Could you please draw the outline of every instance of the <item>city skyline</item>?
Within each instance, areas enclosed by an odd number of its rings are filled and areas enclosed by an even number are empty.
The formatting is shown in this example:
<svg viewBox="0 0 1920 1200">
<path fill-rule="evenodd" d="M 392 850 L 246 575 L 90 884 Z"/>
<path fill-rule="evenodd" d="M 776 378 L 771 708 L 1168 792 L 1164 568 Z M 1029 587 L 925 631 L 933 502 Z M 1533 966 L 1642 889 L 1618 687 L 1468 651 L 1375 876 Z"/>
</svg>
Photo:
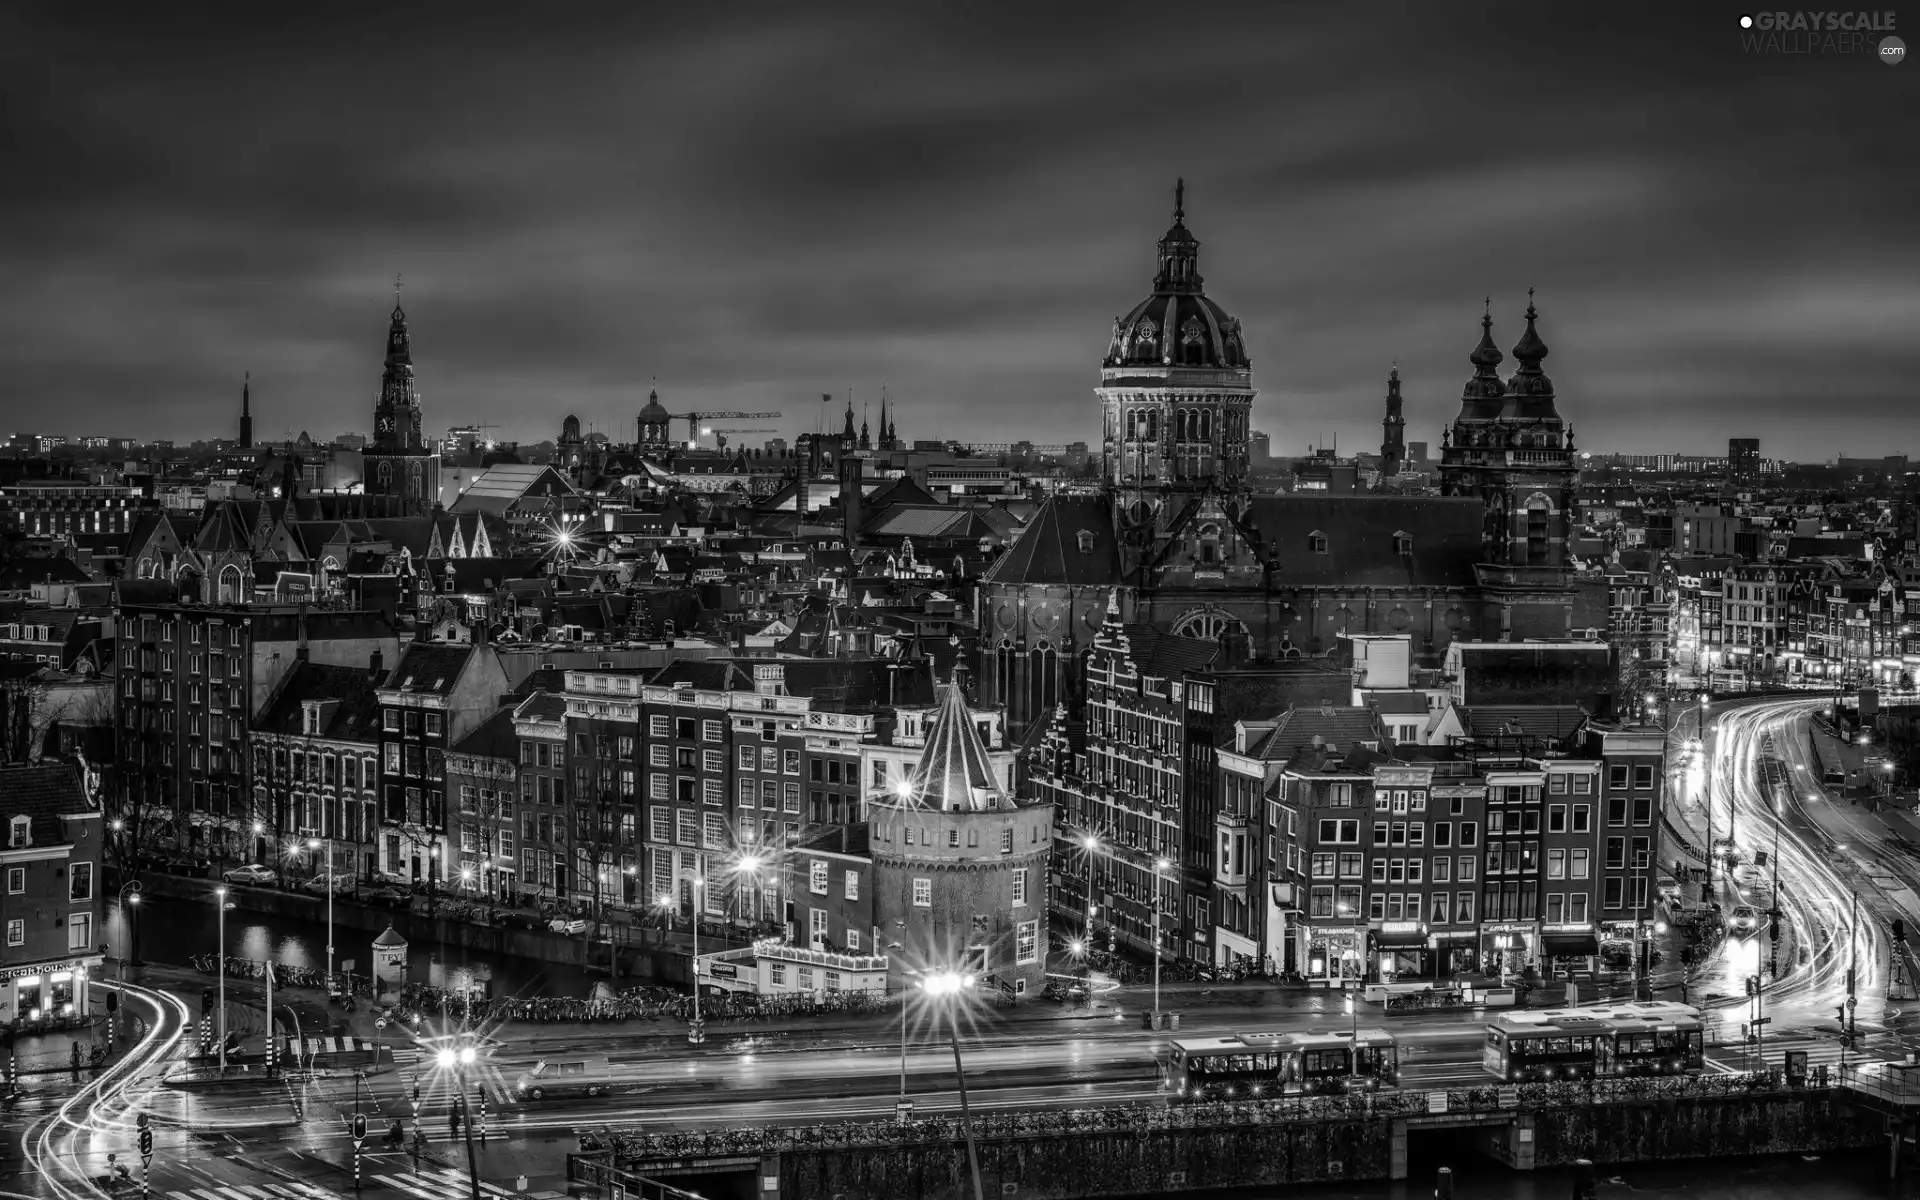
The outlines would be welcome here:
<svg viewBox="0 0 1920 1200">
<path fill-rule="evenodd" d="M 1733 14 L 1661 14 L 1657 38 L 1590 10 L 1494 10 L 1472 25 L 1413 10 L 1385 23 L 1356 14 L 1243 15 L 1235 39 L 1156 39 L 1148 8 L 1079 29 L 1028 14 L 1019 47 L 926 14 L 796 13 L 743 30 L 689 13 L 642 28 L 584 13 L 435 28 L 422 17 L 386 13 L 375 42 L 259 16 L 190 14 L 162 29 L 135 13 L 11 21 L 20 186 L 0 199 L 13 345 L 0 416 L 13 429 L 184 440 L 234 433 L 243 373 L 251 372 L 257 437 L 364 431 L 378 386 L 380 340 L 394 274 L 403 273 L 428 428 L 480 421 L 521 442 L 552 438 L 565 414 L 622 439 L 652 386 L 672 409 L 781 409 L 786 437 L 888 393 L 906 439 L 1098 441 L 1098 361 L 1112 319 L 1146 294 L 1175 176 L 1183 176 L 1209 294 L 1245 324 L 1254 373 L 1253 427 L 1289 456 L 1325 442 L 1376 444 L 1388 370 L 1399 364 L 1411 441 L 1433 442 L 1456 408 L 1487 294 L 1503 350 L 1518 338 L 1526 287 L 1536 286 L 1555 379 L 1584 449 L 1721 452 L 1728 434 L 1758 436 L 1768 456 L 1814 460 L 1904 441 L 1897 396 L 1920 362 L 1904 330 L 1920 310 L 1911 268 L 1920 248 L 1902 213 L 1912 168 L 1879 152 L 1910 73 L 1848 58 L 1762 58 L 1741 53 Z M 1524 87 L 1501 84 L 1494 63 L 1518 63 Z"/>
</svg>

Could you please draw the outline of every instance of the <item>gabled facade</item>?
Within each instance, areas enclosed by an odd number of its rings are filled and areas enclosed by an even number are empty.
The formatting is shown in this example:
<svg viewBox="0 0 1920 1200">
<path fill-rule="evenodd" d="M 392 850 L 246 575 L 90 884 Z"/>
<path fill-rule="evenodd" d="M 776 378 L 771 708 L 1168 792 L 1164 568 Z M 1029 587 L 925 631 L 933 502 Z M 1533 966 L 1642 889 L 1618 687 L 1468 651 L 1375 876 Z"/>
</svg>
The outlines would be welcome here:
<svg viewBox="0 0 1920 1200">
<path fill-rule="evenodd" d="M 79 770 L 70 763 L 0 766 L 0 820 L 6 823 L 6 841 L 0 845 L 0 873 L 5 875 L 0 904 L 0 1024 L 25 1033 L 89 1025 L 92 1020 L 89 980 L 104 964 L 103 886 L 106 852 L 101 812 L 87 801 Z"/>
</svg>

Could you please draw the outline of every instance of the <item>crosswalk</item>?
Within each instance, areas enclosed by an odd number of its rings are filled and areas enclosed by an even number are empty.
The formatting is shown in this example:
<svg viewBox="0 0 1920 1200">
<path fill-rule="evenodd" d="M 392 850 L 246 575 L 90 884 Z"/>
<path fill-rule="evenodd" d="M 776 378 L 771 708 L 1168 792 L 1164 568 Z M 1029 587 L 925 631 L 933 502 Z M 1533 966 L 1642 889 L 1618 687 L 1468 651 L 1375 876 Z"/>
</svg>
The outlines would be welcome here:
<svg viewBox="0 0 1920 1200">
<path fill-rule="evenodd" d="M 367 1189 L 384 1188 L 422 1200 L 469 1200 L 471 1185 L 465 1172 L 449 1167 L 426 1167 L 419 1171 L 389 1172 L 363 1170 L 363 1195 Z M 242 1185 L 236 1184 L 176 1189 L 160 1193 L 169 1200 L 346 1200 L 351 1191 L 342 1192 L 298 1181 L 276 1181 Z M 498 1184 L 482 1181 L 479 1189 L 486 1200 L 524 1200 L 522 1194 Z"/>
</svg>

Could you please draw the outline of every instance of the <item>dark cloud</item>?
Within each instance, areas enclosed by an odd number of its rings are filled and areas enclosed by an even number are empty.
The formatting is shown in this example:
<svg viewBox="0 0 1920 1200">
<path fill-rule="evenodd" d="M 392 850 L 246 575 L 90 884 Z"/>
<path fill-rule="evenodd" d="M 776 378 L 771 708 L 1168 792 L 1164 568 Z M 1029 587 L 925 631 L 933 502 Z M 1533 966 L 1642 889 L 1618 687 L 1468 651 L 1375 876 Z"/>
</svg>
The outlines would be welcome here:
<svg viewBox="0 0 1920 1200">
<path fill-rule="evenodd" d="M 1493 294 L 1503 347 L 1516 340 L 1527 286 L 1539 286 L 1552 375 L 1589 448 L 1715 449 L 1731 431 L 1761 435 L 1769 452 L 1809 457 L 1906 445 L 1900 397 L 1920 371 L 1916 174 L 1905 146 L 1920 69 L 1853 58 L 1760 58 L 1741 53 L 1734 9 L 1606 5 L 1336 6 L 1303 16 L 1282 5 L 898 6 L 764 6 L 434 8 L 17 6 L 0 17 L 0 129 L 13 155 L 0 186 L 0 418 L 13 428 L 187 438 L 231 431 L 240 372 L 253 371 L 259 429 L 330 434 L 367 425 L 393 274 L 404 272 L 429 423 L 494 422 L 510 436 L 547 437 L 567 411 L 622 432 L 655 378 L 673 408 L 780 407 L 789 433 L 813 427 L 820 392 L 895 395 L 907 436 L 1092 438 L 1097 367 L 1111 319 L 1145 293 L 1174 175 L 1184 175 L 1210 293 L 1246 322 L 1260 388 L 1255 423 L 1289 451 L 1337 434 L 1348 446 L 1377 440 L 1383 377 L 1396 360 L 1408 382 L 1410 437 L 1432 441 L 1456 403 L 1483 296 Z"/>
</svg>

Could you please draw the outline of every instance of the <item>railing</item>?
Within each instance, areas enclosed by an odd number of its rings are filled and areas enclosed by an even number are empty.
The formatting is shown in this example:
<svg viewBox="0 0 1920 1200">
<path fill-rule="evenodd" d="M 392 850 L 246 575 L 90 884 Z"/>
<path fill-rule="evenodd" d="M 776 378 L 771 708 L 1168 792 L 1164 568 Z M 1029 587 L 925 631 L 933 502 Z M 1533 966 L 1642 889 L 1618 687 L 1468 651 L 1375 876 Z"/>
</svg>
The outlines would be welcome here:
<svg viewBox="0 0 1920 1200">
<path fill-rule="evenodd" d="M 1076 1110 L 1017 1110 L 977 1112 L 972 1117 L 975 1137 L 1009 1139 L 1118 1133 L 1141 1134 L 1164 1130 L 1368 1120 L 1442 1113 L 1521 1112 L 1684 1099 L 1721 1099 L 1770 1094 L 1805 1094 L 1808 1086 L 1793 1086 L 1778 1069 L 1712 1076 L 1674 1076 L 1558 1083 L 1539 1083 L 1442 1090 L 1390 1091 L 1353 1095 L 1176 1105 L 1142 1103 Z M 853 1121 L 797 1127 L 761 1127 L 690 1131 L 611 1130 L 583 1135 L 583 1149 L 612 1148 L 616 1162 L 626 1167 L 661 1160 L 795 1152 L 813 1149 L 952 1144 L 965 1135 L 957 1118 L 938 1117 L 916 1121 Z M 1820 1088 L 1825 1075 L 1817 1073 L 1812 1088 Z"/>
<path fill-rule="evenodd" d="M 1903 1063 L 1868 1062 L 1842 1065 L 1839 1070 L 1839 1086 L 1853 1091 L 1902 1105 L 1920 1105 L 1920 1066 Z"/>
</svg>

